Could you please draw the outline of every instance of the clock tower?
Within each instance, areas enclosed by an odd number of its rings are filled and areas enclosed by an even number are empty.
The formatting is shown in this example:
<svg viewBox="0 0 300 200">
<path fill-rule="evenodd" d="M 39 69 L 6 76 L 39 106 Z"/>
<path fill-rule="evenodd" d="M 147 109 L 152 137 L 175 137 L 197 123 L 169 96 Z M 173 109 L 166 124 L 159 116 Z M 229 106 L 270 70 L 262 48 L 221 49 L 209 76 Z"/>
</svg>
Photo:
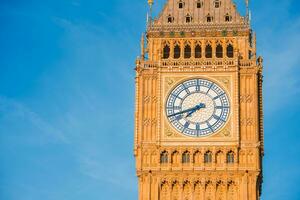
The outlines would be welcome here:
<svg viewBox="0 0 300 200">
<path fill-rule="evenodd" d="M 141 54 L 136 63 L 136 97 L 134 151 L 139 191 L 139 200 L 259 200 L 261 194 L 262 176 L 263 140 L 262 77 L 262 58 L 256 56 L 256 39 L 255 34 L 251 28 L 248 7 L 248 0 L 246 0 L 247 10 L 246 16 L 241 16 L 232 0 L 166 0 L 163 9 L 157 18 L 152 19 L 151 14 L 148 20 L 146 33 L 141 40 Z M 152 8 L 153 0 L 147 1 Z"/>
</svg>

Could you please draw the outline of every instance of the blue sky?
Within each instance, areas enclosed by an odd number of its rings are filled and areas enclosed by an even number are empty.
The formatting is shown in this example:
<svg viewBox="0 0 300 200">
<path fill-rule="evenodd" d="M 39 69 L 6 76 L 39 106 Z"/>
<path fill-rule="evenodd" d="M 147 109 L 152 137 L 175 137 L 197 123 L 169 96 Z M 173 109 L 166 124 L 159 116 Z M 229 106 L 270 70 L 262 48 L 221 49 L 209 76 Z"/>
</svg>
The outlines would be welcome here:
<svg viewBox="0 0 300 200">
<path fill-rule="evenodd" d="M 11 200 L 56 200 L 137 199 L 137 191 L 133 155 L 134 61 L 139 52 L 139 41 L 141 34 L 145 29 L 145 18 L 147 9 L 146 0 L 42 0 L 0 0 L 0 7 L 0 136 L 0 199 Z M 253 27 L 257 33 L 258 53 L 264 56 L 265 72 L 264 92 L 265 108 L 265 147 L 263 200 L 300 199 L 300 188 L 298 184 L 300 179 L 300 144 L 299 140 L 300 106 L 300 59 L 299 55 L 300 37 L 300 21 L 299 2 L 295 0 L 273 0 L 263 1 L 253 0 L 251 4 Z M 164 0 L 155 1 L 155 14 L 162 7 Z M 237 1 L 240 10 L 244 13 L 243 0 Z"/>
</svg>

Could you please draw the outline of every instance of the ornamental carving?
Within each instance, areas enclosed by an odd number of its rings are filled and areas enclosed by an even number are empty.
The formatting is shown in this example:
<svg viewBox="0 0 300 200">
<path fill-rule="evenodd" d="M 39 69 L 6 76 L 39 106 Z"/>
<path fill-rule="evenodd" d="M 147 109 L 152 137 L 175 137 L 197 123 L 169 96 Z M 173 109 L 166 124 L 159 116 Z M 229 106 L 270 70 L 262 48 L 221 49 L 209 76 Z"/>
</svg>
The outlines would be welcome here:
<svg viewBox="0 0 300 200">
<path fill-rule="evenodd" d="M 144 100 L 145 103 L 149 103 L 150 101 L 150 96 L 144 96 L 143 100 Z"/>
<path fill-rule="evenodd" d="M 241 126 L 253 126 L 254 124 L 254 122 L 253 118 L 244 118 L 242 119 L 241 120 Z"/>
<path fill-rule="evenodd" d="M 240 102 L 243 103 L 251 103 L 253 100 L 253 95 L 251 94 L 243 94 L 245 95 L 241 95 L 240 98 Z"/>
<path fill-rule="evenodd" d="M 151 122 L 151 120 L 147 118 L 145 120 L 144 118 L 143 125 L 145 126 L 149 126 Z"/>
</svg>

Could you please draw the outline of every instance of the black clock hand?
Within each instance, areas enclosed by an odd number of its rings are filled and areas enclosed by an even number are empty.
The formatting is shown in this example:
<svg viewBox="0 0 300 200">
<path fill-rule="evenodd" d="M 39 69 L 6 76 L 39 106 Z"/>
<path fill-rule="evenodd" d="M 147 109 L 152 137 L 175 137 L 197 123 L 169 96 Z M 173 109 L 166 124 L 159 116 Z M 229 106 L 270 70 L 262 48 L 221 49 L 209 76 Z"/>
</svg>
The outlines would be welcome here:
<svg viewBox="0 0 300 200">
<path fill-rule="evenodd" d="M 202 108 L 205 108 L 205 104 L 201 103 L 200 104 L 195 106 L 195 107 L 188 109 L 185 110 L 180 112 L 169 115 L 168 117 L 176 116 L 177 115 L 189 112 L 189 115 L 188 113 L 187 117 L 189 116 L 198 110 Z"/>
<path fill-rule="evenodd" d="M 171 117 L 181 114 L 193 111 L 195 108 L 196 107 L 188 109 L 187 109 L 183 111 L 169 115 L 168 117 Z"/>
<path fill-rule="evenodd" d="M 187 116 L 185 117 L 188 117 L 193 116 L 191 115 L 202 108 L 205 108 L 206 107 L 205 104 L 201 103 L 198 105 L 197 105 L 193 111 L 189 112 Z"/>
</svg>

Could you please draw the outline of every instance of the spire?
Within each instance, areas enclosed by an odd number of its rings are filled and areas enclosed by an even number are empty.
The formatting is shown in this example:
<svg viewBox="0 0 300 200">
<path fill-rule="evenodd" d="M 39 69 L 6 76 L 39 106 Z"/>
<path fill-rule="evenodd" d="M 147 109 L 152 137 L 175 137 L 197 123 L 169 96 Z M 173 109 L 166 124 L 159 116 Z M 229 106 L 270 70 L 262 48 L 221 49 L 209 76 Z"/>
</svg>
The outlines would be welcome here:
<svg viewBox="0 0 300 200">
<path fill-rule="evenodd" d="M 147 24 L 151 24 L 152 22 L 152 7 L 154 3 L 154 0 L 148 0 L 149 10 L 149 15 L 147 12 Z"/>
<path fill-rule="evenodd" d="M 142 34 L 141 41 L 140 46 L 141 44 L 141 57 L 143 61 L 145 57 L 145 43 L 144 36 L 145 38 L 144 34 Z"/>
<path fill-rule="evenodd" d="M 246 16 L 247 14 L 246 18 L 247 16 L 248 23 L 250 23 L 251 19 L 249 7 L 249 0 L 245 0 L 247 12 Z"/>
</svg>

